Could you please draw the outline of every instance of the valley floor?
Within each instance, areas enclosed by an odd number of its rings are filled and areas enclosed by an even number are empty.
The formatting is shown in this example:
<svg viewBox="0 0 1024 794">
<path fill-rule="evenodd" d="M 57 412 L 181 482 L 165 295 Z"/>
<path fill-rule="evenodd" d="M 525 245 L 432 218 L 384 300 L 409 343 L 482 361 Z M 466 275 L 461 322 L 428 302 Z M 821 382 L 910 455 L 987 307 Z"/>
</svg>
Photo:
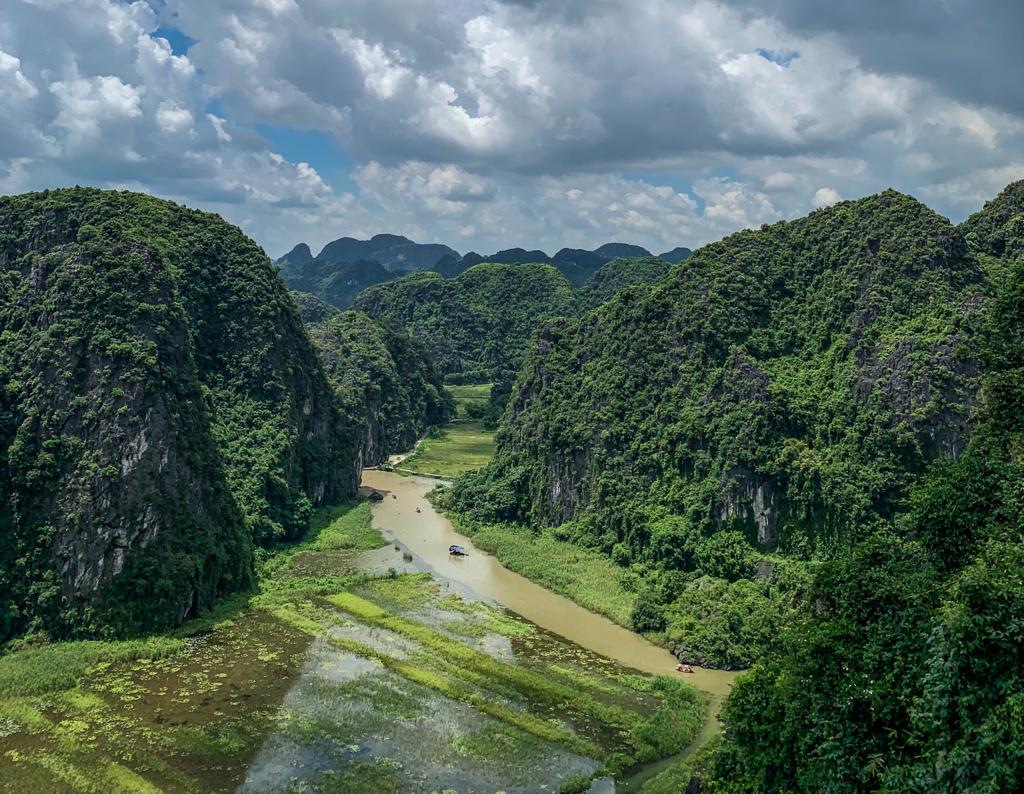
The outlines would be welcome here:
<svg viewBox="0 0 1024 794">
<path fill-rule="evenodd" d="M 452 422 L 442 428 L 436 428 L 418 444 L 416 450 L 398 465 L 399 471 L 445 479 L 449 479 L 467 471 L 482 468 L 494 454 L 494 432 L 485 430 L 479 421 L 465 419 Z"/>
<path fill-rule="evenodd" d="M 142 791 L 279 790 L 399 791 L 439 789 L 529 791 L 565 784 L 582 791 L 589 779 L 682 751 L 704 725 L 705 698 L 681 681 L 643 676 L 560 638 L 419 569 L 413 555 L 385 543 L 371 523 L 370 505 L 362 502 L 322 512 L 308 539 L 263 561 L 258 592 L 224 605 L 216 616 L 192 624 L 176 634 L 134 641 L 57 643 L 0 656 L 0 790 Z"/>
</svg>

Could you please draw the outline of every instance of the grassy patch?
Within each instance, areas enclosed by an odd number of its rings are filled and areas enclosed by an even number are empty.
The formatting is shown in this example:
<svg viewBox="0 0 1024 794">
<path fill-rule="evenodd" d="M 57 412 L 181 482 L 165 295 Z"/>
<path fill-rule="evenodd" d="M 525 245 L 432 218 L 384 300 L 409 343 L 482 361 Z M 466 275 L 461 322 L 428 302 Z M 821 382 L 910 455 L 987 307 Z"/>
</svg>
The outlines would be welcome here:
<svg viewBox="0 0 1024 794">
<path fill-rule="evenodd" d="M 548 589 L 566 596 L 587 609 L 607 616 L 621 625 L 628 627 L 636 596 L 619 584 L 621 569 L 606 556 L 557 539 L 545 532 L 535 534 L 524 528 L 502 525 L 487 525 L 479 527 L 459 527 L 472 534 L 474 545 L 496 556 L 506 567 L 523 575 Z"/>
<path fill-rule="evenodd" d="M 401 463 L 400 470 L 449 479 L 464 472 L 479 469 L 488 463 L 494 454 L 494 431 L 483 430 L 482 422 L 463 420 L 450 423 L 422 441 L 414 454 Z"/>
<path fill-rule="evenodd" d="M 362 622 L 388 629 L 418 643 L 427 650 L 455 663 L 458 669 L 468 674 L 475 673 L 484 678 L 504 683 L 528 698 L 559 708 L 567 707 L 591 715 L 607 725 L 629 730 L 640 722 L 639 715 L 626 709 L 603 703 L 569 685 L 561 683 L 542 673 L 499 661 L 487 654 L 454 641 L 443 633 L 408 619 L 390 613 L 378 606 L 351 593 L 342 593 L 328 599 L 334 604 Z"/>
<path fill-rule="evenodd" d="M 121 642 L 69 642 L 14 652 L 0 658 L 0 757 L 14 769 L 13 780 L 24 789 L 68 788 L 85 791 L 206 790 L 233 788 L 241 783 L 247 765 L 271 729 L 300 745 L 355 745 L 366 735 L 366 722 L 335 719 L 330 703 L 362 709 L 386 736 L 395 724 L 427 719 L 439 695 L 479 712 L 444 742 L 451 764 L 517 764 L 523 768 L 544 763 L 557 745 L 592 759 L 604 759 L 606 769 L 616 773 L 641 760 L 674 752 L 702 722 L 703 698 L 684 684 L 678 692 L 646 677 L 641 687 L 622 680 L 628 674 L 610 663 L 607 677 L 597 678 L 576 650 L 501 609 L 453 595 L 426 574 L 371 578 L 344 561 L 384 543 L 370 522 L 369 504 L 361 502 L 321 511 L 306 538 L 259 559 L 259 587 L 172 635 Z M 365 791 L 408 790 L 410 781 L 401 768 L 379 758 L 357 762 L 318 779 L 313 785 Z M 310 636 L 341 650 L 325 669 L 351 676 L 335 681 L 330 674 L 301 679 L 306 697 L 320 709 L 307 714 L 280 708 L 307 656 Z M 497 634 L 518 642 L 516 660 L 498 658 L 473 646 L 471 638 Z"/>
<path fill-rule="evenodd" d="M 642 794 L 677 794 L 686 790 L 693 776 L 693 771 L 689 759 L 684 759 L 667 767 L 655 776 L 643 783 L 640 790 Z"/>
<path fill-rule="evenodd" d="M 145 639 L 113 642 L 97 641 L 61 642 L 13 653 L 0 657 L 0 697 L 34 696 L 59 692 L 71 689 L 88 673 L 99 665 L 107 665 L 117 662 L 130 662 L 156 659 L 181 652 L 187 648 L 187 641 L 157 636 Z"/>
<path fill-rule="evenodd" d="M 363 588 L 372 598 L 383 602 L 386 607 L 398 611 L 411 610 L 426 604 L 437 590 L 437 586 L 430 575 L 426 573 L 420 573 L 394 578 L 379 578 L 366 583 Z"/>
<path fill-rule="evenodd" d="M 456 404 L 456 419 L 466 419 L 471 406 L 476 406 L 480 409 L 485 409 L 489 403 L 490 398 L 491 384 L 461 384 L 445 386 L 453 397 Z"/>
<path fill-rule="evenodd" d="M 330 637 L 329 642 L 349 652 L 378 661 L 386 668 L 413 682 L 438 692 L 450 698 L 467 704 L 480 711 L 537 737 L 565 745 L 589 757 L 597 757 L 602 753 L 599 747 L 584 740 L 558 725 L 525 712 L 502 705 L 468 688 L 458 679 L 421 666 L 413 662 L 398 659 L 357 641 L 343 637 Z"/>
</svg>

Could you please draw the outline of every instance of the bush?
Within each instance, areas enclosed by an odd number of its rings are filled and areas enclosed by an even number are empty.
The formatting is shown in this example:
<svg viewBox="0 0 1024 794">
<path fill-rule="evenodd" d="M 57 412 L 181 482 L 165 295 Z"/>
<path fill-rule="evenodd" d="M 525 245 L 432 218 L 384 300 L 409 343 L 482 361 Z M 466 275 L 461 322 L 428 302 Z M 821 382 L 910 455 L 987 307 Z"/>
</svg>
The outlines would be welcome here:
<svg viewBox="0 0 1024 794">
<path fill-rule="evenodd" d="M 705 539 L 696 547 L 695 556 L 696 563 L 701 572 L 709 576 L 733 581 L 750 576 L 753 571 L 754 553 L 741 533 L 733 531 L 716 532 L 716 533 Z"/>
<path fill-rule="evenodd" d="M 634 630 L 640 633 L 655 632 L 662 632 L 666 627 L 666 619 L 660 607 L 654 602 L 649 593 L 641 593 L 637 598 L 631 616 L 631 624 Z"/>
</svg>

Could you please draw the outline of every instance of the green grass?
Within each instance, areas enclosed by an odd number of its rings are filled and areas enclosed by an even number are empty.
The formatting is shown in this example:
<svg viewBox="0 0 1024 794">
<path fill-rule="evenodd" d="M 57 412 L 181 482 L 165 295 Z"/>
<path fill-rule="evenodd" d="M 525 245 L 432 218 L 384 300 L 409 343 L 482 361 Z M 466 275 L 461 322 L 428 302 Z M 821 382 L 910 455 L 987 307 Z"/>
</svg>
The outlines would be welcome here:
<svg viewBox="0 0 1024 794">
<path fill-rule="evenodd" d="M 456 403 L 456 419 L 467 419 L 467 409 L 470 404 L 486 407 L 490 399 L 491 384 L 462 384 L 460 385 L 449 385 L 445 387 L 451 393 Z"/>
<path fill-rule="evenodd" d="M 415 683 L 471 706 L 479 711 L 537 737 L 565 745 L 582 754 L 591 757 L 599 757 L 602 753 L 600 748 L 557 725 L 528 713 L 511 708 L 470 690 L 458 679 L 420 666 L 412 662 L 398 659 L 359 642 L 345 637 L 328 637 L 328 642 L 342 649 L 366 658 L 374 659 L 388 669 Z"/>
<path fill-rule="evenodd" d="M 62 642 L 12 653 L 0 657 L 0 697 L 24 697 L 55 693 L 71 689 L 90 671 L 98 665 L 156 659 L 182 652 L 188 646 L 185 640 L 157 636 L 145 639 L 121 641 L 76 641 Z"/>
<path fill-rule="evenodd" d="M 549 676 L 497 660 L 487 654 L 454 641 L 447 635 L 411 620 L 391 614 L 377 605 L 350 593 L 343 593 L 328 599 L 336 606 L 355 617 L 361 622 L 385 628 L 416 642 L 433 653 L 451 659 L 463 673 L 476 673 L 488 679 L 504 682 L 531 699 L 560 707 L 569 706 L 581 712 L 590 714 L 606 724 L 626 729 L 638 727 L 639 715 L 632 711 L 604 704 L 573 687 L 557 681 Z"/>
<path fill-rule="evenodd" d="M 642 794 L 677 794 L 686 790 L 693 776 L 693 771 L 689 759 L 684 759 L 669 766 L 658 774 L 643 783 L 640 790 Z"/>
<path fill-rule="evenodd" d="M 459 527 L 471 534 L 475 545 L 498 558 L 506 567 L 553 591 L 566 596 L 587 609 L 605 615 L 621 625 L 628 627 L 636 595 L 624 589 L 620 583 L 621 569 L 606 556 L 557 539 L 545 532 L 534 534 L 526 528 L 503 525 L 486 525 L 478 527 Z"/>
<path fill-rule="evenodd" d="M 463 703 L 497 721 L 464 742 L 459 756 L 503 756 L 503 747 L 553 742 L 605 763 L 605 770 L 615 775 L 639 761 L 674 753 L 697 734 L 706 708 L 702 694 L 682 683 L 644 678 L 642 688 L 624 680 L 624 670 L 598 678 L 571 654 L 514 662 L 496 658 L 474 646 L 476 637 L 492 633 L 529 640 L 538 628 L 487 604 L 463 601 L 425 574 L 371 578 L 349 563 L 362 551 L 384 545 L 379 533 L 372 528 L 368 502 L 361 501 L 319 511 L 305 539 L 262 555 L 257 588 L 172 634 L 118 642 L 64 642 L 0 655 L 0 756 L 17 766 L 11 779 L 23 788 L 94 791 L 197 790 L 233 786 L 278 714 L 281 701 L 302 662 L 309 637 L 321 637 L 337 647 L 380 664 L 409 683 Z M 382 720 L 416 717 L 416 703 L 381 682 L 356 696 L 370 699 Z M 346 770 L 337 783 L 376 781 L 359 790 L 396 791 L 408 781 L 380 759 L 359 770 Z M 401 640 L 402 654 L 332 633 L 338 626 L 360 626 Z M 204 633 L 202 639 L 188 638 L 187 631 Z M 459 618 L 445 631 L 447 618 Z M 371 680 L 346 685 L 366 687 Z"/>
<path fill-rule="evenodd" d="M 213 629 L 220 623 L 227 624 L 243 610 L 340 590 L 354 579 L 351 575 L 299 576 L 290 564 L 305 554 L 343 551 L 356 552 L 386 545 L 380 533 L 372 527 L 369 503 L 361 501 L 321 509 L 314 515 L 309 532 L 303 540 L 268 554 L 260 566 L 259 593 L 240 594 L 219 604 L 217 609 L 190 622 L 168 634 L 116 641 L 90 640 L 57 642 L 10 652 L 0 656 L 0 698 L 23 698 L 71 691 L 93 671 L 117 664 L 127 665 L 160 659 L 187 651 L 189 647 L 188 635 Z"/>
<path fill-rule="evenodd" d="M 405 460 L 399 468 L 404 471 L 450 479 L 464 472 L 478 469 L 487 464 L 494 454 L 494 432 L 483 429 L 481 422 L 465 420 L 450 423 L 422 441 L 414 454 Z"/>
</svg>

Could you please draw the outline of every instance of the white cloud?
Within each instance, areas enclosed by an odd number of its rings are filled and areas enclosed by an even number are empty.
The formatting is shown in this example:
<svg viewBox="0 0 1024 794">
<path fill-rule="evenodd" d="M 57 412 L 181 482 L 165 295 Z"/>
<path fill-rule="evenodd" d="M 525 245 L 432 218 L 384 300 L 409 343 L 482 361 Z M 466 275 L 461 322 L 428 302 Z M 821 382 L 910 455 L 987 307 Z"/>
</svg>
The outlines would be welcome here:
<svg viewBox="0 0 1024 794">
<path fill-rule="evenodd" d="M 840 194 L 834 189 L 830 187 L 821 187 L 814 193 L 813 202 L 814 207 L 819 208 L 827 207 L 841 201 Z"/>
<path fill-rule="evenodd" d="M 126 84 L 114 75 L 97 76 L 51 83 L 49 90 L 56 97 L 58 112 L 52 124 L 79 138 L 96 138 L 104 126 L 111 126 L 142 116 L 141 101 L 145 89 Z"/>
<path fill-rule="evenodd" d="M 845 29 L 800 24 L 789 12 L 766 13 L 739 0 L 642 0 L 626 2 L 443 0 L 168 0 L 164 3 L 112 0 L 9 0 L 0 19 L 0 186 L 8 190 L 72 183 L 131 185 L 226 213 L 276 252 L 303 238 L 314 244 L 344 234 L 392 231 L 484 250 L 515 245 L 553 249 L 620 239 L 656 248 L 699 244 L 729 232 L 891 186 L 916 193 L 954 215 L 963 215 L 1002 186 L 1024 164 L 1024 124 L 1008 102 L 995 109 L 984 94 L 950 96 L 921 70 L 882 68 L 877 51 Z M 260 133 L 262 124 L 320 134 L 336 142 L 353 163 L 349 175 L 300 151 L 288 161 Z M 180 28 L 195 42 L 184 55 L 155 33 L 161 23 Z M 909 28 L 897 32 L 913 44 L 925 34 Z M 794 55 L 769 59 L 758 52 Z"/>
<path fill-rule="evenodd" d="M 170 134 L 176 134 L 193 131 L 194 121 L 192 114 L 188 109 L 173 101 L 164 100 L 159 106 L 156 113 L 156 123 L 163 132 Z"/>
<path fill-rule="evenodd" d="M 214 129 L 219 141 L 223 143 L 227 143 L 232 141 L 232 137 L 226 130 L 225 126 L 226 120 L 216 116 L 209 112 L 206 116 L 208 120 Z"/>
</svg>

